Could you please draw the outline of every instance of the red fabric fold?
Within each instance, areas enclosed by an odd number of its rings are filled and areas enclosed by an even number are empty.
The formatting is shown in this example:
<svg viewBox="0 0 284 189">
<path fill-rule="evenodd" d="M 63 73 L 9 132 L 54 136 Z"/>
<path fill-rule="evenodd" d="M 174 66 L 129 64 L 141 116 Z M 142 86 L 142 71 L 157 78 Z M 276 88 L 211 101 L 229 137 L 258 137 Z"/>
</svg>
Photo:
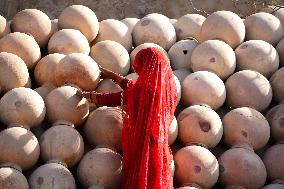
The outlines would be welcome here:
<svg viewBox="0 0 284 189">
<path fill-rule="evenodd" d="M 122 82 L 124 91 L 122 92 L 110 94 L 97 94 L 97 100 L 100 105 L 117 106 L 121 104 L 121 99 L 123 99 L 124 125 L 122 131 L 123 170 L 123 189 L 173 189 L 173 179 L 172 170 L 170 166 L 173 158 L 168 143 L 168 129 L 173 119 L 175 110 L 177 103 L 177 96 L 174 78 L 168 58 L 160 49 L 154 48 L 149 48 L 139 51 L 136 56 L 133 67 L 139 76 L 136 82 L 130 82 L 126 80 Z"/>
<path fill-rule="evenodd" d="M 168 129 L 173 119 L 177 101 L 176 87 L 172 70 L 171 70 L 169 61 L 165 54 L 160 50 L 156 48 L 149 48 L 141 50 L 136 56 L 133 67 L 139 76 L 135 84 L 130 86 L 127 90 L 128 97 L 126 102 L 127 106 L 124 106 L 125 115 L 122 135 L 123 165 L 124 172 L 123 175 L 123 189 L 173 189 L 172 171 L 170 165 L 172 161 L 172 156 L 171 151 L 168 145 Z"/>
<path fill-rule="evenodd" d="M 98 104 L 101 105 L 107 106 L 111 107 L 120 106 L 122 101 L 121 102 L 123 92 L 121 90 L 120 92 L 114 93 L 96 93 L 96 99 Z"/>
</svg>

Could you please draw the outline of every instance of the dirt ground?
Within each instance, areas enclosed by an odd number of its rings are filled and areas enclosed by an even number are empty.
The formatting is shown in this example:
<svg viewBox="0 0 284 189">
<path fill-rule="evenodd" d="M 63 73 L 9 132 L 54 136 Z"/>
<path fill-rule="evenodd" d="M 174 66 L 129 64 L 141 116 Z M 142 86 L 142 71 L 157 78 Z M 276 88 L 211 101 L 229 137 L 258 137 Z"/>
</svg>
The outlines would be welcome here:
<svg viewBox="0 0 284 189">
<path fill-rule="evenodd" d="M 217 10 L 230 10 L 235 12 L 244 17 L 261 8 L 263 5 L 268 3 L 273 4 L 284 4 L 284 0 L 0 0 L 0 14 L 10 20 L 17 12 L 26 8 L 37 8 L 47 13 L 50 18 L 57 18 L 61 11 L 66 7 L 73 4 L 80 4 L 85 5 L 92 9 L 96 14 L 99 20 L 111 18 L 120 19 L 127 17 L 136 17 L 141 18 L 146 14 L 156 12 L 161 13 L 171 18 L 178 18 L 183 15 L 190 13 L 199 13 L 205 15 L 207 14 L 196 10 L 203 10 L 209 14 Z"/>
</svg>

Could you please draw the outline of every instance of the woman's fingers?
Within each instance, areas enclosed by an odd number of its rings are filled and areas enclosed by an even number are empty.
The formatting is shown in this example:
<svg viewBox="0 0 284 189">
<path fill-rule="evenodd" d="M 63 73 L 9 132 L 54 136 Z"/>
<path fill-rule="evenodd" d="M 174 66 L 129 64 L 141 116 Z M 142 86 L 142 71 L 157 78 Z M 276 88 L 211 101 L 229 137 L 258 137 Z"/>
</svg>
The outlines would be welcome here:
<svg viewBox="0 0 284 189">
<path fill-rule="evenodd" d="M 77 90 L 76 94 L 78 97 L 90 99 L 90 92 L 86 92 L 79 90 Z"/>
<path fill-rule="evenodd" d="M 114 72 L 110 70 L 104 68 L 100 66 L 101 67 L 99 67 L 101 72 L 100 75 L 101 79 L 110 79 L 115 80 L 117 74 Z"/>
<path fill-rule="evenodd" d="M 103 79 L 107 78 L 107 70 L 104 68 L 100 66 L 99 65 L 100 72 L 101 70 L 100 77 Z"/>
<path fill-rule="evenodd" d="M 106 69 L 99 65 L 98 65 L 101 72 L 107 71 L 106 70 Z"/>
<path fill-rule="evenodd" d="M 90 94 L 92 93 L 88 92 L 83 92 L 82 95 L 83 97 L 89 100 L 90 98 L 91 100 Z"/>
<path fill-rule="evenodd" d="M 97 64 L 100 70 L 102 67 L 101 65 Z"/>
<path fill-rule="evenodd" d="M 104 68 L 100 66 L 99 68 L 101 72 L 105 73 L 103 74 L 112 73 L 112 71 L 108 69 Z"/>
<path fill-rule="evenodd" d="M 78 89 L 76 92 L 76 94 L 77 96 L 82 98 L 83 96 L 82 95 L 82 91 Z"/>
<path fill-rule="evenodd" d="M 103 72 L 105 71 L 101 71 L 100 74 L 101 79 L 103 79 L 107 78 L 105 73 Z"/>
<path fill-rule="evenodd" d="M 96 104 L 97 103 L 95 95 L 96 95 L 96 92 L 95 91 L 87 92 L 79 90 L 77 90 L 76 95 L 81 98 L 86 98 L 88 101 Z"/>
</svg>

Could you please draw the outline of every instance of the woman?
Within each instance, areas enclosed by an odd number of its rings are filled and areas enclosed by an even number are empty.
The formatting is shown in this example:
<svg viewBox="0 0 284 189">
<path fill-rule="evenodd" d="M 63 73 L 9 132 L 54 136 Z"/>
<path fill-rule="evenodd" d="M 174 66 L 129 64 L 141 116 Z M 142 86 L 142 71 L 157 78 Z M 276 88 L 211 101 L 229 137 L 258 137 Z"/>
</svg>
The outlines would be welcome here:
<svg viewBox="0 0 284 189">
<path fill-rule="evenodd" d="M 122 105 L 125 113 L 124 118 L 124 124 L 122 132 L 123 168 L 123 189 L 173 189 L 172 170 L 170 166 L 172 159 L 171 151 L 168 145 L 168 129 L 173 119 L 177 101 L 176 87 L 172 70 L 171 70 L 169 61 L 165 54 L 160 49 L 154 48 L 149 48 L 139 51 L 135 58 L 133 67 L 139 77 L 136 82 L 134 82 L 104 69 L 101 69 L 103 78 L 109 77 L 123 88 L 123 92 L 114 93 L 78 92 L 78 96 L 85 97 L 90 101 L 94 102 L 99 105 L 115 106 Z"/>
</svg>

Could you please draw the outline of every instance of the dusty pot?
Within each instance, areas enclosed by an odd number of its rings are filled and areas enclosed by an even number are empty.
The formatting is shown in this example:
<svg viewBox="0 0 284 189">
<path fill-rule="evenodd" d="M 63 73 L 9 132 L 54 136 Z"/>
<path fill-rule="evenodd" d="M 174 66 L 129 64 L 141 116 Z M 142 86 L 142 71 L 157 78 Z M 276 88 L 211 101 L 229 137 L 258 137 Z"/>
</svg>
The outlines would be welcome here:
<svg viewBox="0 0 284 189">
<path fill-rule="evenodd" d="M 197 41 L 188 39 L 183 40 L 179 41 L 172 46 L 168 51 L 172 69 L 174 70 L 181 69 L 191 69 L 192 63 L 191 65 L 191 60 L 192 54 L 195 48 L 198 46 Z"/>
<path fill-rule="evenodd" d="M 91 113 L 90 114 L 88 118 L 84 127 L 84 132 L 86 137 L 90 144 L 94 145 L 95 146 L 99 145 L 101 146 L 105 146 L 116 149 L 117 150 L 121 150 L 121 135 L 123 124 L 122 112 L 121 108 L 117 107 L 108 107 L 104 106 L 98 108 Z"/>
<path fill-rule="evenodd" d="M 89 111 L 89 105 L 86 99 L 82 97 L 82 99 L 77 96 L 76 97 L 77 88 L 69 86 L 63 86 L 53 90 L 47 95 L 45 99 L 47 110 L 47 118 L 50 123 L 55 123 L 55 122 L 64 120 L 73 124 L 76 126 L 84 122 L 84 120 L 88 117 Z"/>
<path fill-rule="evenodd" d="M 283 143 L 279 143 L 275 145 L 274 145 L 266 150 L 266 151 L 262 159 L 266 167 L 267 173 L 269 180 L 274 181 L 272 180 L 280 179 L 284 180 L 284 158 L 283 160 L 284 152 L 284 145 Z"/>
<path fill-rule="evenodd" d="M 71 5 L 63 10 L 59 16 L 58 21 L 58 27 L 61 29 L 74 29 L 78 30 L 86 37 L 89 42 L 93 41 L 96 37 L 99 31 L 99 23 L 95 13 L 89 8 L 85 6 L 81 5 Z"/>
<path fill-rule="evenodd" d="M 71 29 L 62 29 L 53 34 L 48 43 L 48 52 L 49 54 L 56 53 L 66 54 L 77 53 L 82 53 L 88 55 L 90 52 L 90 47 L 87 39 L 79 30 Z"/>
<path fill-rule="evenodd" d="M 100 73 L 99 67 L 98 66 L 96 62 L 90 57 L 84 54 L 80 53 L 73 53 L 64 57 L 57 65 L 54 74 L 57 86 L 61 86 L 65 84 L 74 84 L 81 88 L 82 89 L 87 91 L 91 91 L 95 90 L 99 81 Z"/>
<path fill-rule="evenodd" d="M 123 75 L 127 75 L 129 71 L 130 65 L 130 60 L 129 55 L 126 49 L 120 44 L 114 41 L 107 40 L 96 43 L 91 49 L 91 51 L 90 55 L 99 65 L 116 73 Z"/>
<path fill-rule="evenodd" d="M 218 144 L 222 137 L 223 133 L 223 128 L 221 120 L 217 113 L 209 107 L 198 105 L 194 105 L 185 109 L 179 114 L 178 118 L 179 130 L 179 134 L 178 136 L 180 141 L 185 145 L 189 145 L 195 142 L 203 144 L 209 148 L 213 148 Z"/>
<path fill-rule="evenodd" d="M 268 122 L 264 116 L 259 112 L 254 109 L 246 107 L 243 107 L 232 110 L 225 115 L 223 119 L 224 131 L 224 135 L 223 139 L 226 144 L 230 146 L 241 144 L 246 144 L 250 145 L 254 150 L 258 150 L 266 145 L 269 139 L 270 135 L 270 127 Z"/>
<path fill-rule="evenodd" d="M 227 93 L 227 97 L 226 101 L 228 106 L 232 108 L 249 107 L 253 108 L 258 111 L 262 111 L 269 106 L 272 99 L 272 89 L 270 84 L 268 80 L 264 76 L 259 73 L 255 71 L 249 70 L 243 70 L 236 73 L 229 77 L 225 83 Z"/>
<path fill-rule="evenodd" d="M 191 58 L 191 67 L 193 71 L 193 72 L 200 71 L 210 71 L 214 73 L 223 80 L 226 80 L 229 76 L 233 74 L 236 67 L 236 59 L 235 54 L 233 50 L 229 45 L 222 41 L 218 40 L 207 40 L 199 45 L 193 50 Z"/>
<path fill-rule="evenodd" d="M 37 92 L 33 90 L 28 88 L 21 87 L 19 88 L 15 88 L 6 93 L 0 100 L 0 118 L 2 122 L 8 126 L 12 126 L 19 125 L 28 128 L 37 127 L 43 120 L 45 116 L 46 111 L 45 104 L 41 96 Z"/>
<path fill-rule="evenodd" d="M 269 80 L 272 88 L 273 94 L 273 100 L 277 102 L 279 102 L 284 101 L 284 68 L 281 68 L 275 72 Z"/>
<path fill-rule="evenodd" d="M 0 132 L 0 147 L 1 149 L 0 164 L 5 163 L 10 163 L 15 164 L 21 168 L 22 170 L 26 170 L 31 168 L 35 165 L 38 160 L 40 153 L 40 147 L 37 139 L 33 134 L 32 132 L 24 128 L 20 127 L 11 127 Z"/>
<path fill-rule="evenodd" d="M 215 110 L 222 106 L 225 101 L 226 97 L 226 91 L 225 86 L 222 80 L 215 74 L 211 72 L 205 71 L 200 71 L 193 73 L 186 77 L 183 82 L 182 85 L 182 100 L 184 104 L 184 105 L 188 106 L 198 104 L 208 104 L 211 108 Z"/>
<path fill-rule="evenodd" d="M 108 40 L 114 41 L 121 44 L 128 52 L 130 52 L 132 48 L 132 34 L 128 29 L 127 25 L 126 25 L 122 22 L 118 20 L 112 19 L 107 19 L 100 22 L 99 23 L 99 34 L 95 41 L 96 42 L 98 42 Z"/>
<path fill-rule="evenodd" d="M 266 117 L 269 123 L 271 130 L 271 136 L 274 140 L 279 142 L 284 141 L 284 104 L 280 104 L 272 108 L 267 112 Z"/>
<path fill-rule="evenodd" d="M 245 26 L 246 30 L 246 40 L 250 40 L 254 39 L 263 40 L 273 45 L 277 45 L 277 44 L 284 35 L 284 31 L 279 19 L 273 15 L 268 13 L 263 12 L 259 12 L 251 15 L 247 17 L 244 21 Z"/>
<path fill-rule="evenodd" d="M 169 19 L 162 15 L 155 13 L 154 14 L 150 14 L 140 19 L 140 20 L 135 26 L 132 33 L 134 45 L 135 47 L 144 43 L 148 42 L 157 44 L 163 48 L 167 51 L 169 50 L 172 45 L 176 42 L 176 34 L 175 30 L 173 26 L 169 21 Z"/>
<path fill-rule="evenodd" d="M 217 181 L 219 174 L 219 166 L 217 160 L 213 154 L 207 149 L 200 146 L 188 146 L 181 149 L 174 155 L 175 167 L 175 178 L 179 186 L 188 183 L 193 183 L 197 184 L 203 188 L 210 188 L 214 186 Z"/>
<path fill-rule="evenodd" d="M 203 22 L 200 33 L 201 42 L 212 39 L 216 39 L 221 40 L 227 43 L 228 44 L 234 49 L 245 40 L 245 26 L 241 18 L 236 14 L 232 12 L 228 11 L 217 11 L 208 16 L 204 22 Z"/>
<path fill-rule="evenodd" d="M 30 79 L 28 70 L 26 65 L 24 61 L 19 57 L 18 56 L 11 53 L 1 52 L 0 55 L 0 93 L 2 92 L 4 93 L 14 88 L 23 87 L 31 87 L 30 84 Z"/>
<path fill-rule="evenodd" d="M 57 53 L 53 53 L 55 54 L 50 54 L 42 58 L 37 64 L 34 71 L 34 76 L 36 81 L 39 85 L 48 84 L 56 85 L 55 76 L 55 71 L 56 67 L 59 63 L 65 56 L 65 55 Z"/>
<path fill-rule="evenodd" d="M 173 25 L 176 31 L 177 39 L 178 41 L 189 37 L 193 37 L 194 38 L 198 41 L 200 41 L 200 33 L 201 27 L 206 18 L 203 16 L 199 14 L 186 14 L 178 19 Z"/>
<path fill-rule="evenodd" d="M 34 38 L 39 45 L 41 47 L 45 47 L 52 33 L 51 32 L 51 21 L 47 15 L 43 12 L 39 10 L 35 9 L 25 9 L 19 12 L 13 17 L 11 25 L 12 32 L 19 32 L 28 34 L 34 37 Z"/>
<path fill-rule="evenodd" d="M 22 33 L 18 32 L 14 32 L 14 33 L 7 34 L 7 35 L 0 39 L 0 52 L 5 52 L 14 54 L 18 56 L 24 61 L 27 66 L 29 70 L 31 70 L 35 67 L 37 62 L 41 59 L 41 54 L 40 47 L 32 36 Z"/>
<path fill-rule="evenodd" d="M 221 184 L 225 187 L 229 187 L 231 186 L 255 189 L 261 188 L 265 183 L 267 175 L 265 167 L 259 156 L 256 155 L 251 148 L 244 148 L 235 146 L 235 147 L 230 149 L 223 153 L 218 159 L 219 164 L 220 168 L 220 175 L 219 180 Z"/>
<path fill-rule="evenodd" d="M 22 171 L 17 169 L 18 168 L 13 168 L 13 166 L 0 166 L 0 188 L 7 189 L 29 189 L 29 186 L 27 180 L 23 174 L 22 175 Z"/>
<path fill-rule="evenodd" d="M 29 179 L 29 183 L 30 189 L 54 188 L 55 189 L 76 189 L 75 179 L 74 178 L 70 171 L 64 166 L 58 163 L 52 163 L 52 162 L 43 165 L 39 167 L 30 175 Z"/>
<path fill-rule="evenodd" d="M 122 181 L 122 159 L 121 155 L 114 151 L 110 149 L 106 148 L 95 148 L 95 149 L 87 153 L 80 162 L 79 167 L 78 165 L 77 172 L 78 178 L 81 184 L 86 188 L 93 186 L 100 186 L 111 189 L 120 189 Z"/>
<path fill-rule="evenodd" d="M 9 22 L 7 22 L 7 21 L 4 17 L 0 15 L 0 27 L 1 25 L 0 30 L 0 38 L 1 38 L 10 33 L 11 31 Z"/>
<path fill-rule="evenodd" d="M 84 150 L 84 144 L 83 139 L 79 132 L 70 126 L 65 123 L 61 123 L 59 122 L 57 123 L 56 123 L 49 129 L 42 134 L 39 141 L 41 149 L 41 159 L 45 162 L 49 161 L 54 160 L 61 162 L 63 162 L 68 166 L 66 167 L 71 167 L 78 163 L 82 156 L 83 156 Z"/>
<path fill-rule="evenodd" d="M 250 40 L 243 43 L 237 47 L 235 51 L 237 60 L 237 69 L 238 71 L 243 70 L 253 70 L 258 72 L 264 76 L 268 78 L 270 78 L 273 73 L 278 69 L 279 65 L 279 57 L 277 52 L 275 48 L 270 44 L 264 41 L 260 40 Z"/>
</svg>

